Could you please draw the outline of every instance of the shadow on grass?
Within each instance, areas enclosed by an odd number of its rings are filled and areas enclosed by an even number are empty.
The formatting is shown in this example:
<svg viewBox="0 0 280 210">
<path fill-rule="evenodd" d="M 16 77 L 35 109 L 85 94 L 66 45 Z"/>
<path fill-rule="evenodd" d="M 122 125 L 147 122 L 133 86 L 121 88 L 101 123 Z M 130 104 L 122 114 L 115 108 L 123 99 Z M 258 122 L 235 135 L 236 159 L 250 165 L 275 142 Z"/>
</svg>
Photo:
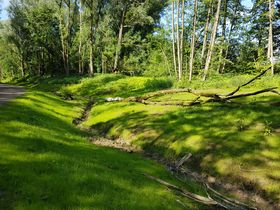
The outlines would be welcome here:
<svg viewBox="0 0 280 210">
<path fill-rule="evenodd" d="M 177 111 L 169 111 L 159 114 L 152 114 L 147 111 L 133 111 L 134 103 L 128 103 L 127 107 L 131 106 L 130 110 L 122 115 L 104 122 L 96 123 L 91 127 L 102 132 L 102 134 L 110 134 L 114 136 L 125 136 L 129 132 L 131 137 L 135 143 L 140 145 L 146 150 L 157 153 L 170 159 L 174 159 L 191 152 L 193 156 L 188 166 L 211 175 L 218 176 L 228 181 L 242 186 L 247 190 L 262 194 L 262 196 L 277 203 L 280 203 L 280 185 L 279 181 L 280 160 L 279 156 L 280 152 L 280 138 L 279 134 L 272 132 L 280 126 L 280 112 L 279 107 L 272 106 L 268 103 L 252 104 L 215 104 L 184 108 L 178 108 Z M 263 102 L 279 100 L 279 97 L 265 97 L 261 98 Z M 159 108 L 158 106 L 150 106 L 150 108 L 155 110 Z M 261 173 L 255 172 L 255 169 L 260 169 Z"/>
<path fill-rule="evenodd" d="M 0 109 L 0 205 L 0 209 L 78 209 L 182 209 L 176 201 L 176 196 L 157 184 L 144 177 L 141 173 L 150 173 L 170 181 L 170 177 L 163 168 L 137 155 L 124 153 L 115 150 L 96 147 L 86 142 L 86 133 L 82 132 L 71 125 L 71 119 L 77 114 L 71 103 L 63 102 L 58 99 L 47 94 L 31 93 Z M 198 205 L 190 202 L 186 205 L 193 209 L 202 209 Z"/>
</svg>

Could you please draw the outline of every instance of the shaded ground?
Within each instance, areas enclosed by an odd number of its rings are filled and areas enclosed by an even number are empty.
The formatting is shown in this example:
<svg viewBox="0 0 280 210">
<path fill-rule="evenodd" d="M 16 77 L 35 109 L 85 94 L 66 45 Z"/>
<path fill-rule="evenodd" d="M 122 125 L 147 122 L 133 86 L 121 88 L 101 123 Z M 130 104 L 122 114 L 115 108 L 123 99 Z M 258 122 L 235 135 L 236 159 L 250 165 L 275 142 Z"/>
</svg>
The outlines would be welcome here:
<svg viewBox="0 0 280 210">
<path fill-rule="evenodd" d="M 8 85 L 4 84 L 0 84 L 0 105 L 5 103 L 21 95 L 25 92 L 24 88 L 13 86 Z"/>
</svg>

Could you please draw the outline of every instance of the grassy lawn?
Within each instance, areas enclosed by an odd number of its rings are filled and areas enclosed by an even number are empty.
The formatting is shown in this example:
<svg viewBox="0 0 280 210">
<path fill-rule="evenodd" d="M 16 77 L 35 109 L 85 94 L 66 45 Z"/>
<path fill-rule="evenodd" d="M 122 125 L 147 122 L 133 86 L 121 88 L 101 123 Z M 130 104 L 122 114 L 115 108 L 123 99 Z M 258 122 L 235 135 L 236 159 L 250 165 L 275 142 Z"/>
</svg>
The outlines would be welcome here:
<svg viewBox="0 0 280 210">
<path fill-rule="evenodd" d="M 275 203 L 280 203 L 280 161 L 279 157 L 280 151 L 280 108 L 270 103 L 279 101 L 279 97 L 271 93 L 237 100 L 231 104 L 210 104 L 192 107 L 163 106 L 121 102 L 109 103 L 98 103 L 92 110 L 89 118 L 83 125 L 95 129 L 103 135 L 114 138 L 120 137 L 140 146 L 146 150 L 154 152 L 173 160 L 190 152 L 194 155 L 188 165 L 193 169 L 217 177 L 221 180 L 238 185 L 244 189 L 255 193 Z M 125 97 L 139 95 L 158 89 L 168 88 L 168 81 L 154 80 L 147 78 L 121 78 L 112 76 L 107 81 L 103 75 L 93 79 L 82 80 L 79 84 L 64 87 L 63 92 L 69 92 L 77 97 L 98 98 L 104 98 L 110 96 L 116 96 Z M 175 87 L 188 87 L 197 88 L 211 92 L 230 92 L 238 85 L 253 77 L 245 76 L 233 77 L 229 76 L 221 83 L 221 77 L 205 83 L 197 82 L 189 83 L 183 82 L 174 84 Z M 272 78 L 268 76 L 243 89 L 247 92 L 254 91 L 267 87 L 280 87 L 280 77 Z M 176 94 L 172 96 L 168 95 L 152 100 L 163 101 L 180 101 L 195 98 L 187 94 Z M 96 86 L 98 88 L 90 88 Z"/>
<path fill-rule="evenodd" d="M 148 173 L 176 184 L 181 184 L 172 179 L 163 167 L 138 155 L 125 153 L 113 149 L 97 147 L 88 142 L 88 134 L 79 130 L 72 125 L 72 119 L 81 113 L 80 104 L 76 102 L 66 102 L 47 92 L 29 90 L 26 95 L 0 108 L 0 209 L 24 209 L 28 210 L 47 209 L 144 209 L 182 209 L 181 205 L 176 202 L 177 196 L 170 191 L 143 176 L 142 173 Z M 190 201 L 181 198 L 189 209 L 202 209 L 202 207 Z M 200 188 L 191 182 L 186 185 L 187 189 L 197 193 L 201 193 Z"/>
</svg>

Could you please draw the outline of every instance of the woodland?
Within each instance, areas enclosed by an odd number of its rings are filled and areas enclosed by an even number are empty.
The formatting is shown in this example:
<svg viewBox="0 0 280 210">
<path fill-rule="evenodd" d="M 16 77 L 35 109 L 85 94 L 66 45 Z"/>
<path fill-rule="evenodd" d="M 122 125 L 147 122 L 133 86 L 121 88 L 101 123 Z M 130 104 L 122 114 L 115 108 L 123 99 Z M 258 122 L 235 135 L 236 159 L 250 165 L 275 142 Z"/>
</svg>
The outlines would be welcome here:
<svg viewBox="0 0 280 210">
<path fill-rule="evenodd" d="M 280 209 L 280 6 L 280 0 L 8 0 L 0 0 L 0 14 L 8 14 L 0 20 L 0 209 L 197 209 L 272 210 Z"/>
</svg>

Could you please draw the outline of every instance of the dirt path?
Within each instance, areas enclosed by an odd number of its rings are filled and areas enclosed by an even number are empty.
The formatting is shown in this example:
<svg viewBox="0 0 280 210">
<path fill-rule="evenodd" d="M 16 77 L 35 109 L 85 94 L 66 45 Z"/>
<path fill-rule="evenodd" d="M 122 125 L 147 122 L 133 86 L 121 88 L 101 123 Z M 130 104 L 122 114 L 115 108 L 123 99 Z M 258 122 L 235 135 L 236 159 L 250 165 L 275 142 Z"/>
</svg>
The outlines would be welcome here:
<svg viewBox="0 0 280 210">
<path fill-rule="evenodd" d="M 0 105 L 1 105 L 23 94 L 24 94 L 25 91 L 24 88 L 8 85 L 4 84 L 0 84 Z"/>
</svg>

